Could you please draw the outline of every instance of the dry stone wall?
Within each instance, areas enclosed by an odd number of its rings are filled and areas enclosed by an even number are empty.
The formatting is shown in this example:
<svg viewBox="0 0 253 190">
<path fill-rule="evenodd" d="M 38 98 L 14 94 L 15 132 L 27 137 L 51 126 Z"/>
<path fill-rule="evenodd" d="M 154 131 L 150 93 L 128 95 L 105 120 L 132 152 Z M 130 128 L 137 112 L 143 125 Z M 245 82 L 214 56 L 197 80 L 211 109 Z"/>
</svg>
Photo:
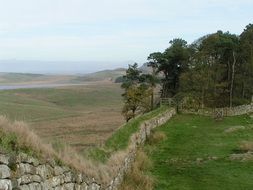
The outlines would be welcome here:
<svg viewBox="0 0 253 190">
<path fill-rule="evenodd" d="M 226 107 L 227 108 L 220 108 L 215 111 L 217 111 L 222 113 L 224 117 L 225 116 L 233 116 L 246 114 L 251 113 L 253 112 L 253 103 L 250 103 L 252 104 L 238 106 L 230 108 Z"/>
<path fill-rule="evenodd" d="M 232 108 L 227 107 L 223 108 L 218 108 L 211 110 L 202 109 L 196 110 L 182 110 L 183 113 L 190 113 L 203 115 L 210 116 L 214 116 L 218 115 L 225 116 L 233 116 L 246 114 L 251 113 L 253 113 L 253 103 L 245 105 L 244 105 L 232 107 Z"/>
<path fill-rule="evenodd" d="M 50 160 L 42 162 L 35 158 L 29 156 L 21 153 L 17 156 L 2 154 L 0 156 L 0 190 L 9 190 L 13 189 L 26 190 L 43 190 L 55 189 L 70 190 L 74 189 L 79 190 L 83 189 L 92 190 L 99 189 L 99 185 L 94 181 L 90 180 L 82 174 L 72 170 L 70 168 L 63 166 L 59 166 L 54 160 Z"/>
<path fill-rule="evenodd" d="M 131 166 L 136 156 L 137 149 L 140 145 L 144 144 L 151 132 L 154 128 L 163 124 L 167 122 L 172 116 L 176 114 L 176 113 L 175 109 L 171 109 L 162 114 L 157 117 L 151 119 L 142 123 L 138 132 L 132 135 L 130 141 L 129 145 L 128 150 L 129 151 L 125 159 L 124 164 L 121 168 L 116 176 L 111 182 L 110 186 L 106 189 L 112 190 L 117 189 L 117 188 L 121 183 L 126 172 Z"/>
<path fill-rule="evenodd" d="M 13 189 L 20 190 L 49 190 L 53 189 L 58 190 L 103 190 L 101 189 L 110 190 L 114 190 L 118 188 L 122 181 L 125 173 L 130 167 L 135 158 L 138 145 L 145 143 L 146 139 L 150 134 L 152 129 L 163 124 L 169 120 L 177 112 L 173 109 L 171 109 L 154 118 L 149 120 L 142 123 L 138 132 L 132 135 L 129 145 L 128 150 L 127 148 L 128 153 L 124 160 L 124 164 L 120 168 L 116 175 L 117 176 L 112 176 L 111 182 L 106 185 L 101 184 L 100 182 L 92 178 L 86 176 L 85 173 L 81 173 L 72 169 L 68 167 L 57 164 L 54 160 L 42 161 L 22 153 L 15 155 L 6 154 L 0 153 L 0 190 L 9 190 Z"/>
</svg>

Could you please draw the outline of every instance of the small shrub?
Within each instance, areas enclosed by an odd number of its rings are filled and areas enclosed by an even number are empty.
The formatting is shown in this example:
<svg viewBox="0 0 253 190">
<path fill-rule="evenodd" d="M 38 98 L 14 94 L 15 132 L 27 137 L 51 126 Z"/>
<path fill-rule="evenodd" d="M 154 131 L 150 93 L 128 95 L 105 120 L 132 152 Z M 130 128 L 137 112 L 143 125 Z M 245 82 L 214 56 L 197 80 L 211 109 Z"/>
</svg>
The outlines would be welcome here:
<svg viewBox="0 0 253 190">
<path fill-rule="evenodd" d="M 36 156 L 42 156 L 47 158 L 50 157 L 55 154 L 52 148 L 49 144 L 44 144 L 40 138 L 23 122 L 13 122 L 8 121 L 6 117 L 2 116 L 0 116 L 0 144 L 2 148 L 6 151 L 11 152 L 17 152 L 21 151 L 29 155 Z"/>
<path fill-rule="evenodd" d="M 6 134 L 1 130 L 0 135 L 0 143 L 3 149 L 9 151 L 17 151 L 17 137 L 14 133 Z"/>
</svg>

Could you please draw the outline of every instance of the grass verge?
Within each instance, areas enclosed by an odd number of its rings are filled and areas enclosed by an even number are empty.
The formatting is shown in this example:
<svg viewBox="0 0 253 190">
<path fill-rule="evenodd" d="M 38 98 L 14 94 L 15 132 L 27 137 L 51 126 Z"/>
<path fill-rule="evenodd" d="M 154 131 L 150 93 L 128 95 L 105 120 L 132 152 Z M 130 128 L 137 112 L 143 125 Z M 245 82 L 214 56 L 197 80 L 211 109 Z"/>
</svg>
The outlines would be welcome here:
<svg viewBox="0 0 253 190">
<path fill-rule="evenodd" d="M 253 119 L 246 115 L 225 118 L 221 121 L 216 121 L 209 117 L 194 115 L 181 114 L 174 117 L 168 122 L 162 126 L 155 129 L 155 132 L 161 132 L 165 134 L 166 138 L 161 137 L 164 135 L 157 135 L 164 139 L 156 143 L 147 143 L 144 148 L 146 153 L 153 164 L 152 168 L 145 172 L 152 175 L 155 180 L 154 189 L 159 190 L 221 190 L 245 190 L 252 189 L 253 185 L 253 179 L 252 175 L 253 167 L 253 160 L 251 155 L 253 136 Z M 230 127 L 243 126 L 238 130 L 229 133 L 226 132 Z M 231 160 L 231 155 L 236 158 Z"/>
<path fill-rule="evenodd" d="M 131 135 L 138 131 L 139 127 L 141 123 L 154 117 L 162 113 L 169 108 L 164 106 L 152 111 L 152 112 L 147 113 L 132 120 L 127 123 L 119 129 L 107 140 L 105 144 L 106 148 L 115 151 L 125 149 L 127 146 Z"/>
</svg>

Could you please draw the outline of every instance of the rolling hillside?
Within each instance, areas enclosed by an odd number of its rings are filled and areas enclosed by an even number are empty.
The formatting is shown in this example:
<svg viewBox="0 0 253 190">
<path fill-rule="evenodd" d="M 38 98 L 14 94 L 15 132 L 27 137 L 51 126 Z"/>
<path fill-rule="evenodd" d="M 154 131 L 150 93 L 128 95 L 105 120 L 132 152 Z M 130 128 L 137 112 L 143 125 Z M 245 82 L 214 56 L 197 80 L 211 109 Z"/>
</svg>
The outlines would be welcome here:
<svg viewBox="0 0 253 190">
<path fill-rule="evenodd" d="M 99 71 L 94 73 L 88 74 L 81 76 L 79 76 L 72 80 L 73 82 L 77 82 L 92 81 L 100 81 L 104 80 L 115 81 L 115 79 L 119 77 L 124 75 L 126 70 L 127 69 L 120 68 L 119 69 L 111 70 L 107 70 Z"/>
<path fill-rule="evenodd" d="M 83 150 L 86 147 L 97 145 L 106 140 L 124 121 L 121 115 L 121 109 L 122 105 L 121 96 L 122 91 L 119 85 L 111 82 L 97 82 L 80 86 L 70 86 L 54 88 L 18 89 L 14 90 L 0 90 L 0 115 L 4 115 L 13 121 L 15 120 L 24 121 L 30 124 L 32 129 L 41 137 L 46 140 L 51 142 L 57 140 L 67 143 L 79 150 Z"/>
</svg>

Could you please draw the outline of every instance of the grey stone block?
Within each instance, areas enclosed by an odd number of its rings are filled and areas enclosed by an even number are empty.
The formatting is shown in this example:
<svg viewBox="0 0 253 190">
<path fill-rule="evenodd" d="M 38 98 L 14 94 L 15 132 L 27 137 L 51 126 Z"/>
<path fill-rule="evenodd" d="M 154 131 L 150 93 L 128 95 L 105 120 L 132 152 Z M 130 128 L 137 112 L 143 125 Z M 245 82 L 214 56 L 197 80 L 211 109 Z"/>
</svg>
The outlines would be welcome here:
<svg viewBox="0 0 253 190">
<path fill-rule="evenodd" d="M 11 174 L 10 168 L 6 165 L 0 165 L 0 178 L 3 179 L 10 178 Z"/>
<path fill-rule="evenodd" d="M 1 154 L 0 155 L 0 164 L 3 164 L 8 165 L 9 163 L 9 157 L 7 155 Z"/>
<path fill-rule="evenodd" d="M 0 179 L 0 189 L 3 190 L 12 190 L 12 187 L 11 180 L 5 179 Z"/>
</svg>

